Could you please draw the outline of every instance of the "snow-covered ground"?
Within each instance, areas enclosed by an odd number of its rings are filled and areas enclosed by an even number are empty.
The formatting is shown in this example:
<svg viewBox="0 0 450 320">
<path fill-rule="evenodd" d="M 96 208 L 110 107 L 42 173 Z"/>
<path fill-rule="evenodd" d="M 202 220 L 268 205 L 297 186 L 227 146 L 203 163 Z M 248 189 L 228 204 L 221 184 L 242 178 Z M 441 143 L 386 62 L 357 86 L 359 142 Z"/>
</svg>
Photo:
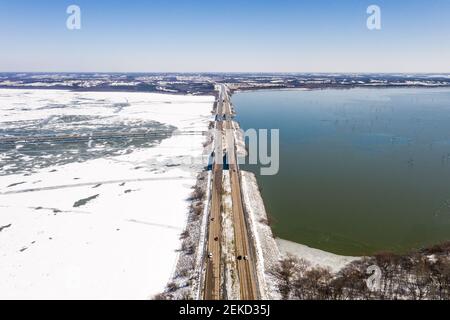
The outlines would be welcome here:
<svg viewBox="0 0 450 320">
<path fill-rule="evenodd" d="M 16 140 L 13 144 L 0 144 L 0 298 L 54 299 L 146 299 L 163 290 L 173 271 L 180 243 L 179 236 L 184 229 L 188 211 L 190 194 L 203 165 L 198 159 L 203 157 L 204 132 L 208 129 L 214 97 L 198 97 L 126 92 L 76 92 L 53 90 L 6 90 L 0 90 L 0 138 L 29 135 L 47 135 L 75 133 L 82 136 L 87 135 L 94 138 L 70 143 L 63 142 L 25 143 Z M 144 130 L 151 135 L 137 138 L 129 137 L 112 142 L 94 139 L 99 132 L 140 132 Z"/>
<path fill-rule="evenodd" d="M 292 255 L 300 259 L 304 259 L 310 263 L 312 267 L 319 267 L 327 269 L 334 273 L 338 272 L 344 267 L 348 264 L 361 258 L 356 257 L 344 256 L 338 255 L 309 247 L 304 245 L 289 241 L 277 238 L 276 241 L 282 254 L 287 256 L 287 254 Z"/>
</svg>

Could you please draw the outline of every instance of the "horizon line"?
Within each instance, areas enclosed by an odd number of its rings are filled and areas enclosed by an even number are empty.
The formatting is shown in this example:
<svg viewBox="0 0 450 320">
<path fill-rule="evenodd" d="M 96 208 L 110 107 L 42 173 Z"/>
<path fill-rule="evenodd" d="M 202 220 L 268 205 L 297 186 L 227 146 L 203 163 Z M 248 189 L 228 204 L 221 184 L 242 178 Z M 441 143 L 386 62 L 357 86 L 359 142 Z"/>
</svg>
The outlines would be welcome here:
<svg viewBox="0 0 450 320">
<path fill-rule="evenodd" d="M 450 75 L 450 71 L 440 72 L 433 71 L 419 72 L 394 72 L 396 71 L 388 72 L 353 72 L 349 71 L 341 72 L 330 72 L 324 71 L 316 72 L 294 71 L 218 71 L 0 71 L 0 74 L 17 74 L 21 73 L 30 74 L 97 74 L 166 74 L 327 74 L 331 75 L 344 74 L 348 75 L 352 74 L 363 75 L 377 74 L 394 75 L 428 75 L 433 74 L 446 75 Z"/>
</svg>

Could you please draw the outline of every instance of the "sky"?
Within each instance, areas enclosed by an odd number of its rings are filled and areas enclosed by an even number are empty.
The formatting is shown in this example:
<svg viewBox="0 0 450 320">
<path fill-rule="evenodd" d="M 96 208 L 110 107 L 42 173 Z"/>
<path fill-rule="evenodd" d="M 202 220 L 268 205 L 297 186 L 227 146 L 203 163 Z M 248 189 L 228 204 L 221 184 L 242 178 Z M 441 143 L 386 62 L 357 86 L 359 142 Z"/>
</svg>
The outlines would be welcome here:
<svg viewBox="0 0 450 320">
<path fill-rule="evenodd" d="M 270 0 L 228 0 L 224 1 L 204 0 L 94 0 L 0 0 L 0 71 L 7 72 L 183 72 L 409 72 L 450 73 L 450 0 L 445 0 Z M 81 30 L 70 30 L 66 27 L 67 7 L 74 4 L 81 8 Z M 381 8 L 381 30 L 368 30 L 366 8 L 373 3 Z"/>
</svg>

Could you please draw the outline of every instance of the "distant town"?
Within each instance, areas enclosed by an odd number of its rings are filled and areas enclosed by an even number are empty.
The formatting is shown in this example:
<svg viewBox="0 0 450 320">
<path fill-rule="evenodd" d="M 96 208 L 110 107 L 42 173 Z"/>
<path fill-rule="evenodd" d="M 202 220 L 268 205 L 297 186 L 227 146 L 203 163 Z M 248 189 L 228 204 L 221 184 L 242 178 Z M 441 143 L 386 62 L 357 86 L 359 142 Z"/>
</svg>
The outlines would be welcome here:
<svg viewBox="0 0 450 320">
<path fill-rule="evenodd" d="M 80 91 L 124 91 L 155 92 L 176 94 L 207 95 L 214 94 L 215 88 L 214 83 L 226 83 L 231 90 L 277 89 L 302 88 L 342 88 L 365 87 L 446 87 L 450 86 L 450 74 L 339 74 L 333 73 L 329 74 L 315 73 L 221 73 L 0 73 L 0 88 L 57 89 L 66 89 Z"/>
</svg>

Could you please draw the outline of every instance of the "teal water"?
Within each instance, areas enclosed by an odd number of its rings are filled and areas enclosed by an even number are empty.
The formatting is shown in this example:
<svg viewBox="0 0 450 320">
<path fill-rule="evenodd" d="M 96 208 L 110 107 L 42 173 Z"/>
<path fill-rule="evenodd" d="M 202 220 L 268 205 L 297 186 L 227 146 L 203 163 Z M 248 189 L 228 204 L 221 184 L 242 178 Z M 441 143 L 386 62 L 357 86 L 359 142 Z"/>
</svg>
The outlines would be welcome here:
<svg viewBox="0 0 450 320">
<path fill-rule="evenodd" d="M 387 250 L 400 252 L 450 239 L 450 89 L 413 89 L 364 89 L 300 91 L 258 91 L 235 93 L 233 100 L 241 126 L 245 129 L 253 128 L 280 129 L 280 172 L 274 176 L 260 176 L 258 166 L 245 166 L 249 170 L 256 172 L 268 213 L 272 216 L 274 233 L 279 237 L 338 254 L 351 255 L 362 255 Z"/>
</svg>

